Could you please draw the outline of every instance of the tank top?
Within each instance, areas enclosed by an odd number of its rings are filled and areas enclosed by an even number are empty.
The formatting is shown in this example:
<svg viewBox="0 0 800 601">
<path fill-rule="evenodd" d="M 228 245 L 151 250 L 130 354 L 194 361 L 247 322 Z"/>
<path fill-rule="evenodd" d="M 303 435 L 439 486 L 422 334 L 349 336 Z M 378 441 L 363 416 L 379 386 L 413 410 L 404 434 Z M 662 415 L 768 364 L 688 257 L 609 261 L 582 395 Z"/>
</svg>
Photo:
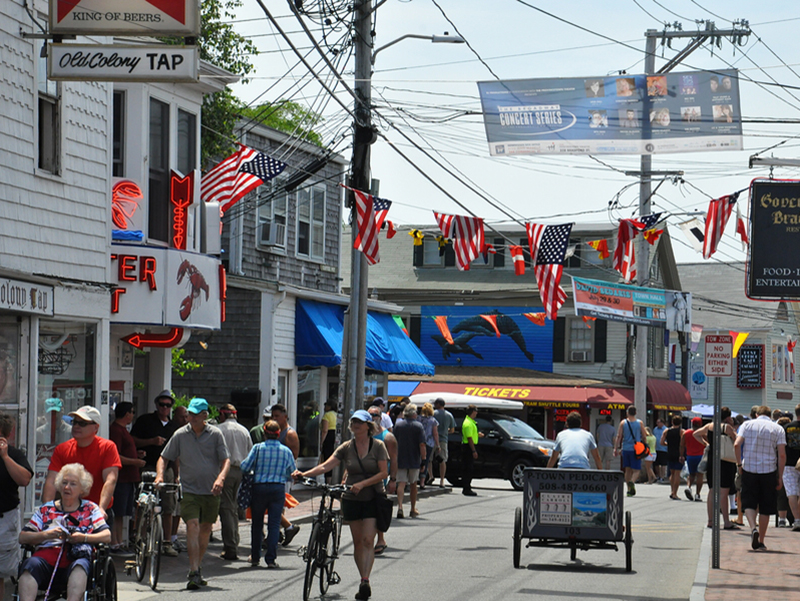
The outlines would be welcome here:
<svg viewBox="0 0 800 601">
<path fill-rule="evenodd" d="M 289 446 L 286 443 L 286 438 L 289 432 L 294 430 L 291 426 L 287 426 L 287 428 L 280 433 L 278 438 L 279 442 L 285 446 Z"/>
</svg>

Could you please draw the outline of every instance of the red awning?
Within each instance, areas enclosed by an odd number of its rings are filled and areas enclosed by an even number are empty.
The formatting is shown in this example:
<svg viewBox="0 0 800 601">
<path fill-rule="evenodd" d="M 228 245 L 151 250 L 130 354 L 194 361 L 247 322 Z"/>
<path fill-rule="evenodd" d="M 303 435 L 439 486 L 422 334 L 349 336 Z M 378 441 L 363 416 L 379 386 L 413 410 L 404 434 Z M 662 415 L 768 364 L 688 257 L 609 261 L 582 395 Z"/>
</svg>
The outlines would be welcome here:
<svg viewBox="0 0 800 601">
<path fill-rule="evenodd" d="M 678 382 L 670 380 L 649 378 L 647 385 L 647 405 L 655 410 L 678 411 L 682 411 L 691 410 L 692 404 L 692 399 L 690 394 L 686 388 Z"/>
<path fill-rule="evenodd" d="M 423 382 L 414 390 L 414 394 L 444 392 L 455 393 L 487 398 L 507 399 L 520 401 L 529 406 L 576 409 L 588 406 L 596 408 L 624 409 L 633 402 L 633 389 L 622 388 L 578 387 L 491 385 Z"/>
</svg>

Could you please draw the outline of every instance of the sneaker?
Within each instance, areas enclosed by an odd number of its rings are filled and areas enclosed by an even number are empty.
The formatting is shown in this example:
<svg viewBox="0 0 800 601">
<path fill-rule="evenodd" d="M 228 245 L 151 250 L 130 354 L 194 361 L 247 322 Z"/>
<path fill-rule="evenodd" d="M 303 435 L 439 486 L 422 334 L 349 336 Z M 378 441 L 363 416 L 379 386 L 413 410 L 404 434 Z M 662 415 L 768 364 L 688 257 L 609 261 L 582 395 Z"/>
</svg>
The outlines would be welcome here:
<svg viewBox="0 0 800 601">
<path fill-rule="evenodd" d="M 759 545 L 763 544 L 759 542 L 759 534 L 758 529 L 753 528 L 751 535 L 751 545 L 753 550 L 757 550 L 759 549 Z"/>
<path fill-rule="evenodd" d="M 629 485 L 628 496 L 635 496 L 636 494 L 636 487 L 634 483 L 630 483 Z"/>
<path fill-rule="evenodd" d="M 185 550 L 183 546 L 178 539 L 174 539 L 171 543 L 173 549 L 179 553 Z"/>
<path fill-rule="evenodd" d="M 198 590 L 201 585 L 201 579 L 199 573 L 195 571 L 190 571 L 188 577 L 186 588 L 189 590 Z"/>
<path fill-rule="evenodd" d="M 274 561 L 270 563 L 267 563 L 266 565 L 267 569 L 279 569 L 279 565 L 275 562 Z"/>
<path fill-rule="evenodd" d="M 691 489 L 687 488 L 684 492 L 688 500 L 692 501 L 694 498 L 692 494 Z"/>
<path fill-rule="evenodd" d="M 701 496 L 698 494 L 696 494 L 694 498 L 694 501 L 697 502 L 702 502 Z"/>
<path fill-rule="evenodd" d="M 176 551 L 171 543 L 163 543 L 161 550 L 161 555 L 171 557 L 178 557 L 178 552 Z"/>
<path fill-rule="evenodd" d="M 199 584 L 202 586 L 207 586 L 208 582 L 202 577 L 202 568 L 198 568 L 197 572 L 197 576 L 199 580 Z"/>
<path fill-rule="evenodd" d="M 463 495 L 468 496 L 477 496 L 477 493 L 473 490 L 469 489 L 471 490 L 463 490 L 462 493 Z"/>
<path fill-rule="evenodd" d="M 360 601 L 364 601 L 368 600 L 371 596 L 371 589 L 369 581 L 364 581 L 362 580 L 360 584 L 358 593 L 355 595 L 355 599 Z"/>
<path fill-rule="evenodd" d="M 296 525 L 292 525 L 284 530 L 284 539 L 281 546 L 285 547 L 288 546 L 299 531 L 300 527 Z"/>
<path fill-rule="evenodd" d="M 800 531 L 800 520 L 796 520 L 792 528 L 792 531 L 796 532 Z"/>
<path fill-rule="evenodd" d="M 777 526 L 779 528 L 786 528 L 787 526 L 787 522 L 785 518 L 779 518 Z"/>
</svg>

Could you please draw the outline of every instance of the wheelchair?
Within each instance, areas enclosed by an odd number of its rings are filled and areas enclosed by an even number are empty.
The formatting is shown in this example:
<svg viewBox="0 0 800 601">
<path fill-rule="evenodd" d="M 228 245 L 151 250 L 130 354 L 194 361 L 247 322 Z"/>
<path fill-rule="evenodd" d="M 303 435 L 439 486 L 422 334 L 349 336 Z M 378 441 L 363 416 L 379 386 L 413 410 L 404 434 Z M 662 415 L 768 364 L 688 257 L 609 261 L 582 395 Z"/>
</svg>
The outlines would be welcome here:
<svg viewBox="0 0 800 601">
<path fill-rule="evenodd" d="M 92 557 L 90 565 L 90 572 L 87 579 L 87 588 L 83 597 L 83 601 L 117 601 L 117 577 L 115 565 L 110 555 L 110 547 L 104 543 L 92 546 Z M 49 597 L 45 599 L 45 590 L 38 590 L 37 601 L 50 601 L 61 598 L 65 598 L 67 589 L 55 590 L 55 588 L 50 591 Z M 22 545 L 23 552 L 20 567 L 25 560 L 32 555 L 35 547 L 30 545 Z M 13 601 L 20 601 L 18 583 L 19 577 L 13 580 L 14 584 Z"/>
</svg>

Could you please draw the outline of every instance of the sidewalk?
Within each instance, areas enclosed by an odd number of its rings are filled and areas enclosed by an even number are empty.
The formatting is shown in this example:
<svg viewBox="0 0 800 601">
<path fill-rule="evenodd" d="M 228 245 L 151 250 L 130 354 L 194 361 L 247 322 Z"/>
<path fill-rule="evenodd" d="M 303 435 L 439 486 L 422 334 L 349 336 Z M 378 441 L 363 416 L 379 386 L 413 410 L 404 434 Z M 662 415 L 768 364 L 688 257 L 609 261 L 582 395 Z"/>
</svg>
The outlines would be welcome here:
<svg viewBox="0 0 800 601">
<path fill-rule="evenodd" d="M 720 569 L 711 569 L 711 530 L 706 530 L 703 545 L 708 547 L 708 576 L 704 599 L 708 601 L 721 601 L 750 600 L 760 598 L 788 599 L 797 598 L 800 579 L 797 551 L 800 541 L 800 532 L 794 532 L 789 528 L 776 528 L 772 520 L 764 542 L 769 550 L 756 552 L 751 549 L 751 531 L 745 519 L 745 524 L 740 531 L 727 533 L 721 537 L 720 554 Z"/>
</svg>

